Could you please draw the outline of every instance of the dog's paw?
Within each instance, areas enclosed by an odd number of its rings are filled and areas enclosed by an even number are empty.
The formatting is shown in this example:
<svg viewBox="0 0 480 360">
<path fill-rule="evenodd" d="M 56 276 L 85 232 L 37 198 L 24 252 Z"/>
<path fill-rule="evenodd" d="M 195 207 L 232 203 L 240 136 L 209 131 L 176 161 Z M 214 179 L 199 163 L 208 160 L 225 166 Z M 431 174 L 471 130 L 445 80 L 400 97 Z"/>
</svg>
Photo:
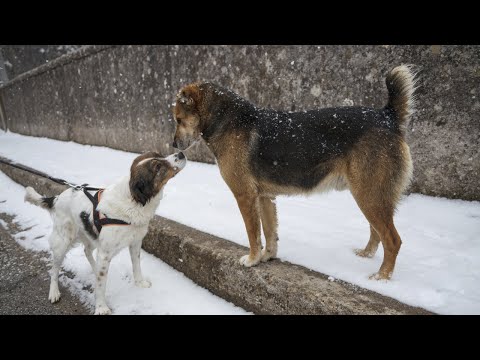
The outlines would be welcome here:
<svg viewBox="0 0 480 360">
<path fill-rule="evenodd" d="M 390 280 L 392 275 L 392 273 L 387 274 L 379 272 L 371 275 L 369 277 L 370 280 Z"/>
<path fill-rule="evenodd" d="M 246 267 L 251 267 L 256 265 L 260 262 L 261 258 L 260 256 L 256 259 L 251 259 L 250 255 L 245 255 L 240 258 L 240 264 Z"/>
<path fill-rule="evenodd" d="M 135 284 L 137 287 L 146 288 L 150 288 L 151 286 L 151 282 L 147 280 L 142 280 L 140 281 L 136 281 Z"/>
<path fill-rule="evenodd" d="M 52 304 L 58 302 L 61 296 L 60 292 L 58 288 L 59 287 L 51 287 L 49 293 L 48 299 Z"/>
<path fill-rule="evenodd" d="M 261 261 L 264 262 L 265 262 L 271 259 L 275 259 L 277 254 L 271 251 L 267 251 L 267 250 L 265 247 L 261 252 Z"/>
<path fill-rule="evenodd" d="M 99 305 L 97 306 L 96 306 L 94 315 L 110 315 L 112 313 L 109 307 L 105 305 Z"/>
<path fill-rule="evenodd" d="M 358 256 L 368 258 L 372 258 L 375 254 L 376 253 L 368 252 L 364 249 L 354 249 L 355 254 Z"/>
</svg>

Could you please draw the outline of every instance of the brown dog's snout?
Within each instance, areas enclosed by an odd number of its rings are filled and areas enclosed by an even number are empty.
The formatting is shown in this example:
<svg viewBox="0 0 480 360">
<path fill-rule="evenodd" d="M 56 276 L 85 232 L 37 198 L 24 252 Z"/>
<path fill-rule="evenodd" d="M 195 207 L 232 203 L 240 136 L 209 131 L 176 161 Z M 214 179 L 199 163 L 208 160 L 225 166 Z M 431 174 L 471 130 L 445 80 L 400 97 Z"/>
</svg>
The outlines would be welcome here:
<svg viewBox="0 0 480 360">
<path fill-rule="evenodd" d="M 175 140 L 174 140 L 172 144 L 173 147 L 178 149 L 178 146 Z"/>
</svg>

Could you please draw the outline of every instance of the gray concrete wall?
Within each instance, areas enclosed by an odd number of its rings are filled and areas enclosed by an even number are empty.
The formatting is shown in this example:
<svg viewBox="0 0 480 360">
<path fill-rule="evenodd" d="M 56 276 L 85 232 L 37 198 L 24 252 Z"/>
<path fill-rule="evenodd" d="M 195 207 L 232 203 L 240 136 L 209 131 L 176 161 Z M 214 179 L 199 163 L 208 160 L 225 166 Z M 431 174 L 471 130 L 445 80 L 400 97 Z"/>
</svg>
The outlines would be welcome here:
<svg viewBox="0 0 480 360">
<path fill-rule="evenodd" d="M 0 58 L 3 53 L 5 69 L 9 79 L 12 79 L 26 72 L 49 62 L 61 56 L 75 51 L 79 49 L 82 45 L 0 45 Z"/>
<path fill-rule="evenodd" d="M 417 93 L 417 111 L 412 120 L 408 137 L 414 163 L 414 179 L 410 191 L 455 198 L 480 200 L 480 151 L 480 46 L 211 46 L 194 46 L 95 46 L 81 49 L 78 56 L 66 55 L 15 79 L 0 89 L 7 125 L 11 131 L 32 135 L 106 146 L 136 152 L 155 149 L 164 153 L 172 152 L 171 144 L 174 127 L 171 114 L 171 107 L 178 89 L 187 83 L 199 80 L 213 81 L 228 87 L 260 106 L 267 106 L 278 109 L 301 110 L 317 107 L 351 105 L 384 106 L 387 95 L 384 80 L 385 72 L 402 63 L 412 63 L 420 67 L 421 85 Z M 190 159 L 211 162 L 214 158 L 204 144 L 186 152 Z"/>
<path fill-rule="evenodd" d="M 6 70 L 6 66 L 4 61 L 2 52 L 2 48 L 0 46 L 0 87 L 8 82 L 8 75 Z"/>
</svg>

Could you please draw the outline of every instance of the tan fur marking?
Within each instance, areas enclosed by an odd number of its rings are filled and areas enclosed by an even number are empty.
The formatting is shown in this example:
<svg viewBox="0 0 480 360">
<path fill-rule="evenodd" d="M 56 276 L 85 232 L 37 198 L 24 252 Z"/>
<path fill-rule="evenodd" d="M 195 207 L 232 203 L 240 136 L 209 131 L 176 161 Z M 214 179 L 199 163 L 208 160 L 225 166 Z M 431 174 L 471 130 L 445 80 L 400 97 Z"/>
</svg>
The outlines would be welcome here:
<svg viewBox="0 0 480 360">
<path fill-rule="evenodd" d="M 309 191 L 304 189 L 291 186 L 284 186 L 273 183 L 267 180 L 260 180 L 258 185 L 260 194 L 265 196 L 290 195 L 308 195 L 334 190 L 344 190 L 348 188 L 348 184 L 346 181 L 346 166 L 344 158 L 338 158 L 331 166 L 332 170 L 318 185 Z"/>
<path fill-rule="evenodd" d="M 261 220 L 263 231 L 266 241 L 266 245 L 262 255 L 262 261 L 266 261 L 277 256 L 278 224 L 277 212 L 276 208 L 275 199 L 267 197 L 260 197 L 260 210 Z"/>
<path fill-rule="evenodd" d="M 358 256 L 370 258 L 374 256 L 378 248 L 379 242 L 380 242 L 380 238 L 378 234 L 374 228 L 370 224 L 370 238 L 368 243 L 365 249 L 359 249 L 355 251 Z"/>
<path fill-rule="evenodd" d="M 257 185 L 253 176 L 249 170 L 247 155 L 248 151 L 244 134 L 234 134 L 226 141 L 219 140 L 213 150 L 221 155 L 217 157 L 220 170 L 222 176 L 234 195 L 236 199 L 245 224 L 250 245 L 250 260 L 260 258 L 261 246 L 260 223 L 260 215 L 258 191 Z"/>
<path fill-rule="evenodd" d="M 390 279 L 393 272 L 397 256 L 402 242 L 394 225 L 393 218 L 395 208 L 410 179 L 411 169 L 411 160 L 407 144 L 400 137 L 386 136 L 384 131 L 376 129 L 369 132 L 360 140 L 350 154 L 348 161 L 347 178 L 351 192 L 361 210 L 378 236 L 384 248 L 384 259 L 379 271 L 375 276 L 375 279 Z M 378 243 L 375 233 L 371 231 L 371 236 L 365 250 L 356 253 L 362 256 L 373 254 Z"/>
<path fill-rule="evenodd" d="M 259 259 L 261 250 L 260 218 L 259 215 L 259 201 L 258 197 L 252 197 L 245 193 L 243 194 L 234 194 L 245 224 L 250 246 L 250 252 L 249 256 L 252 261 L 255 259 Z"/>
</svg>

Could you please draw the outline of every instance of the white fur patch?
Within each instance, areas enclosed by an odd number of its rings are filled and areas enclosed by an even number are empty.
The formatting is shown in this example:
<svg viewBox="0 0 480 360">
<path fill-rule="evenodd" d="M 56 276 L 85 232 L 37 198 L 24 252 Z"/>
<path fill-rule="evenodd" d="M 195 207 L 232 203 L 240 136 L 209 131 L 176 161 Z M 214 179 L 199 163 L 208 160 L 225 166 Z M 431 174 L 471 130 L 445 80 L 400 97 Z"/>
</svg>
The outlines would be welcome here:
<svg viewBox="0 0 480 360">
<path fill-rule="evenodd" d="M 186 164 L 186 158 L 180 159 L 178 158 L 178 154 L 173 154 L 169 156 L 164 159 L 167 160 L 171 166 L 175 168 L 175 167 L 180 169 L 180 170 L 184 168 Z"/>
<path fill-rule="evenodd" d="M 101 199 L 97 209 L 112 218 L 127 221 L 130 225 L 124 226 L 107 226 L 103 228 L 99 235 L 98 239 L 92 239 L 88 234 L 82 222 L 81 213 L 92 213 L 92 203 L 82 191 L 66 190 L 58 196 L 54 206 L 50 211 L 53 221 L 53 230 L 49 240 L 50 248 L 53 254 L 49 299 L 52 303 L 60 300 L 60 294 L 58 286 L 58 276 L 65 254 L 76 242 L 83 242 L 86 250 L 86 255 L 96 275 L 96 287 L 95 291 L 96 303 L 95 314 L 105 314 L 110 313 L 105 297 L 106 280 L 108 265 L 113 257 L 123 248 L 130 247 L 135 284 L 142 287 L 149 287 L 150 283 L 143 278 L 140 267 L 140 250 L 142 241 L 148 230 L 148 224 L 153 217 L 163 195 L 163 189 L 144 206 L 135 201 L 131 195 L 129 184 L 130 176 L 125 176 L 114 184 L 110 185 L 103 191 Z M 25 200 L 42 207 L 42 196 L 29 186 L 26 191 Z M 91 255 L 91 251 L 97 247 L 97 257 L 96 262 Z"/>
<path fill-rule="evenodd" d="M 156 159 L 153 157 L 151 158 L 147 158 L 141 161 L 137 164 L 137 167 L 147 162 L 148 161 L 153 160 L 151 159 Z"/>
</svg>

